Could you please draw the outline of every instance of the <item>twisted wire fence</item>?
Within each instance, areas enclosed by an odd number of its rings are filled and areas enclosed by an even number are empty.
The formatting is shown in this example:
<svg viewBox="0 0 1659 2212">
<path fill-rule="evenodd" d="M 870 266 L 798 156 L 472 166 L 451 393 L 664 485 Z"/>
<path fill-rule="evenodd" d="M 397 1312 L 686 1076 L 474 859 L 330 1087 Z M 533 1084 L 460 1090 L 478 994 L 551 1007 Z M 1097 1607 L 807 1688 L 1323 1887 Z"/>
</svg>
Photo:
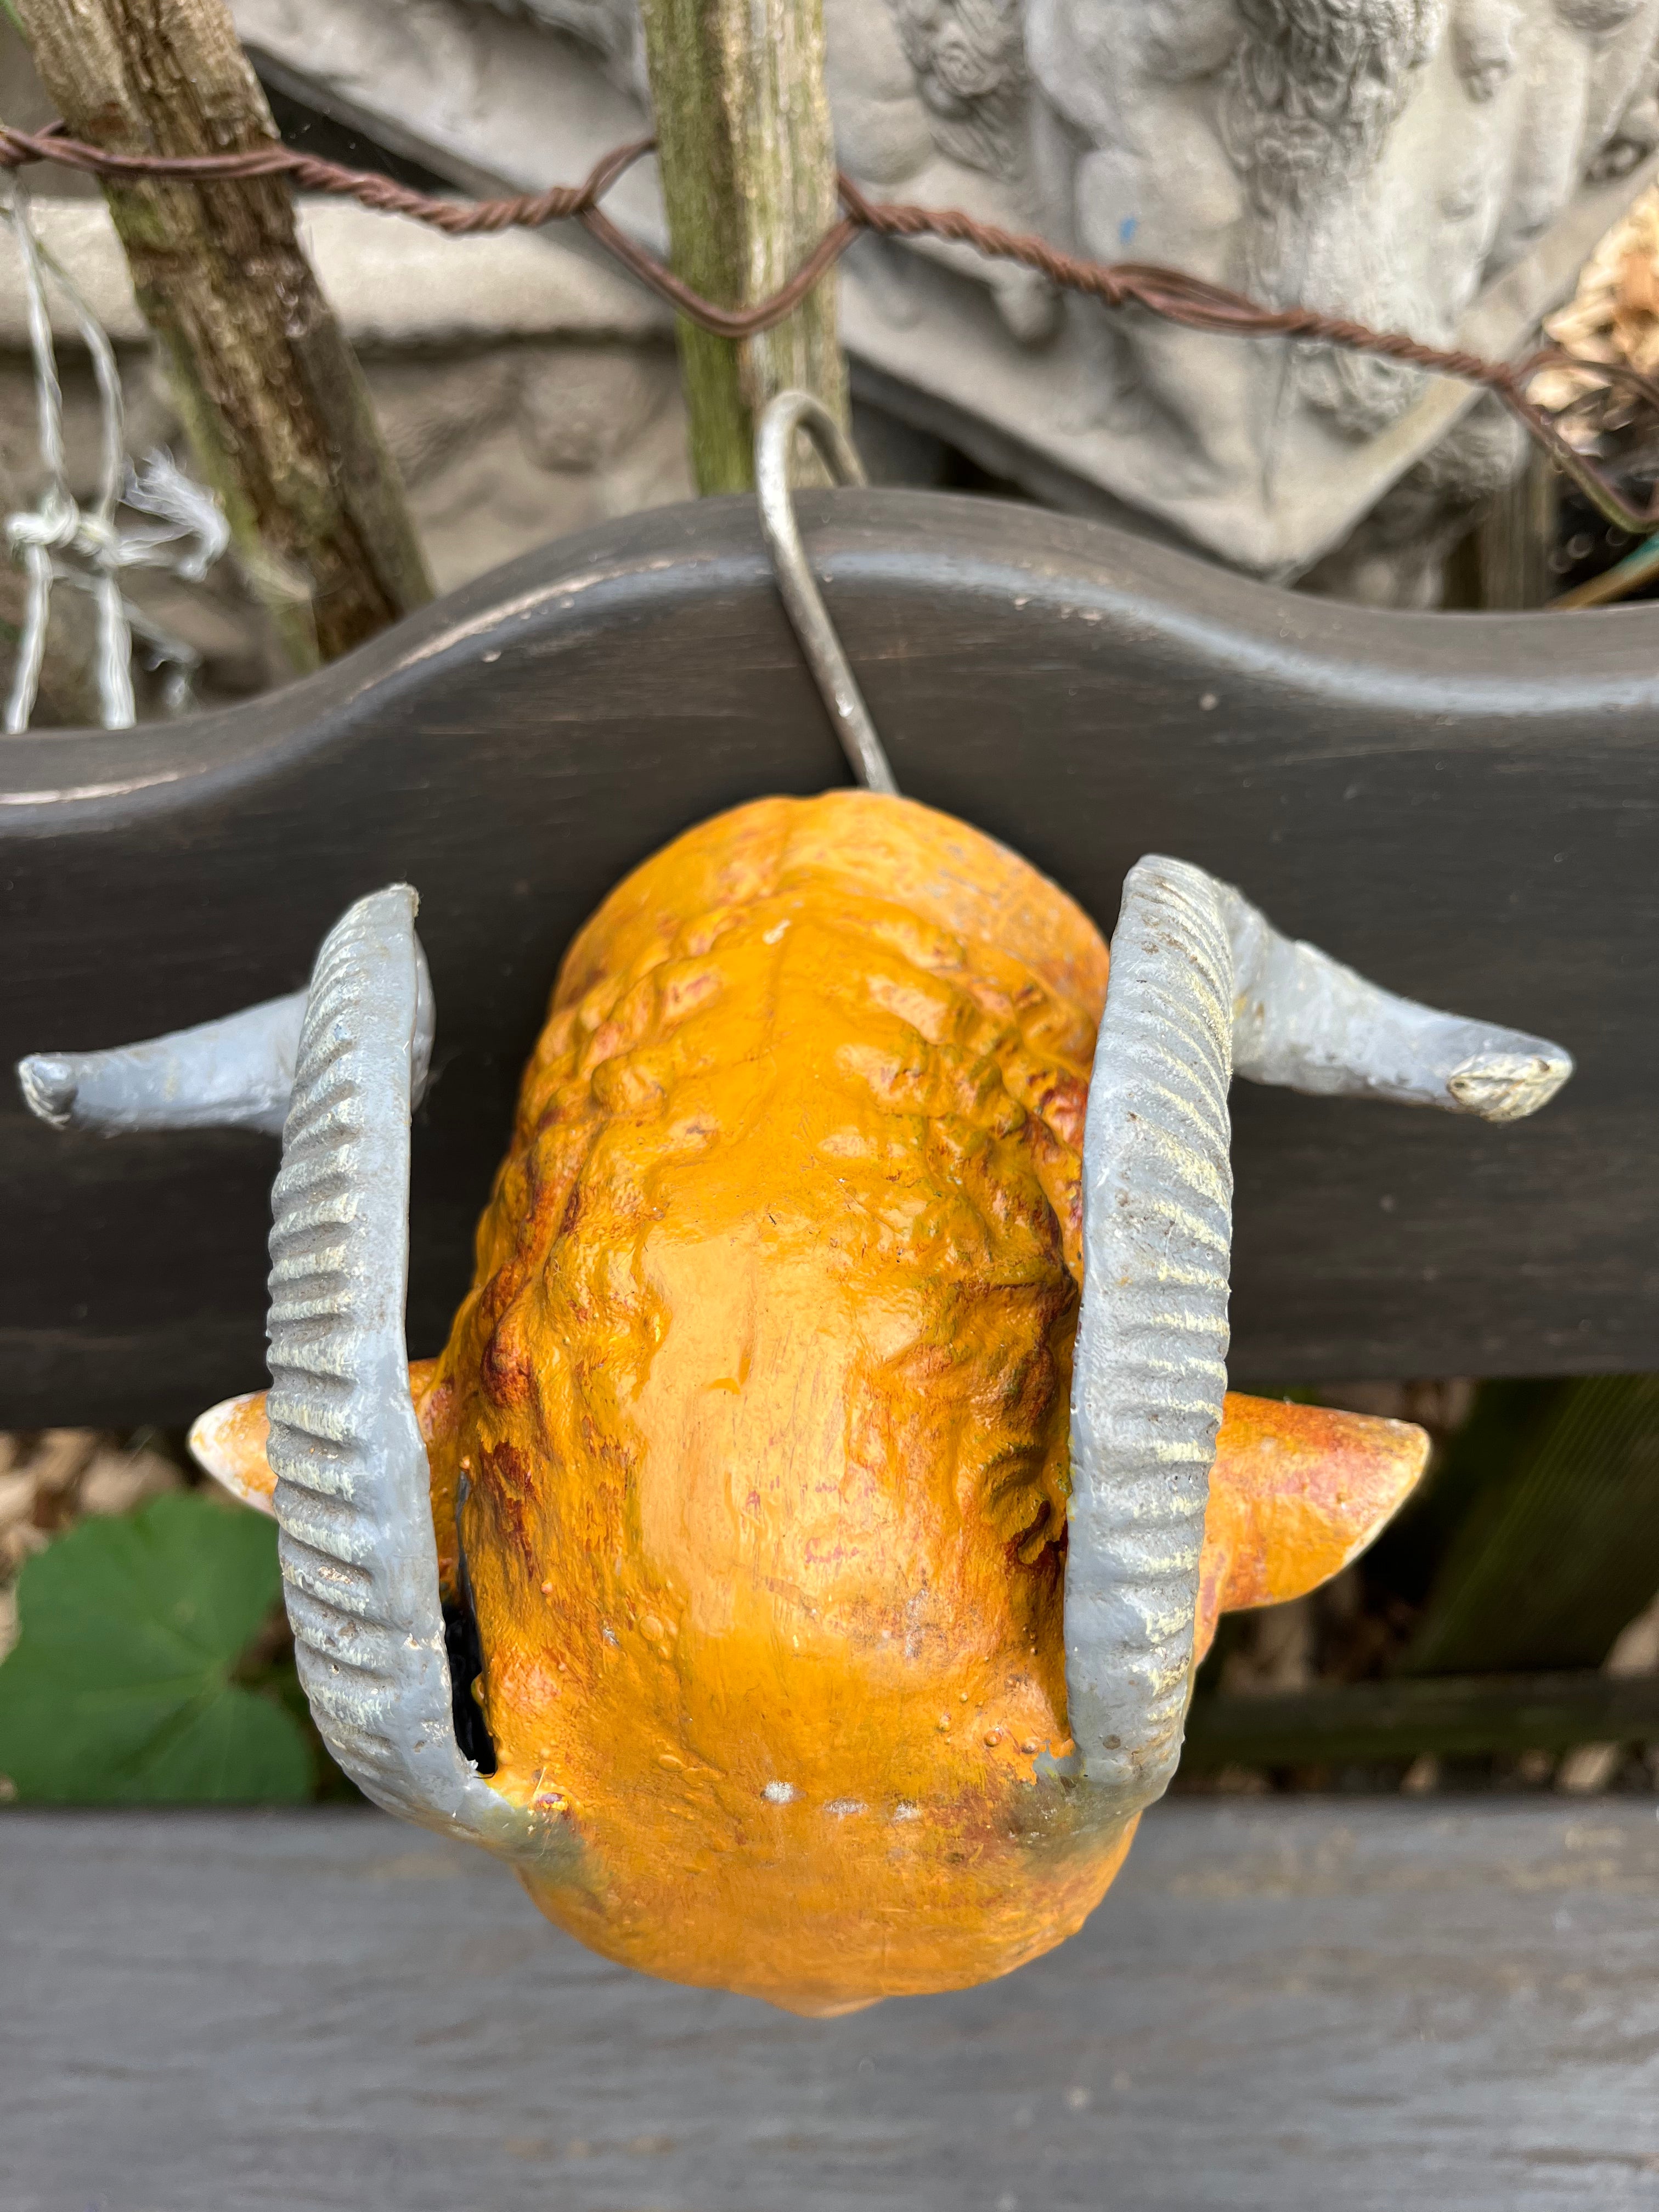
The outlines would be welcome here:
<svg viewBox="0 0 1659 2212">
<path fill-rule="evenodd" d="M 1551 344 L 1517 362 L 1500 361 L 1304 306 L 1273 307 L 1179 270 L 1142 262 L 1104 263 L 1069 253 L 1041 237 L 980 222 L 961 210 L 870 199 L 844 173 L 837 179 L 842 214 L 785 284 L 763 301 L 736 308 L 706 299 L 610 219 L 600 203 L 617 181 L 655 145 L 647 137 L 611 149 L 580 183 L 494 199 L 448 199 L 279 143 L 212 155 L 170 156 L 115 153 L 70 137 L 58 125 L 33 133 L 0 125 L 0 170 L 49 160 L 115 185 L 199 186 L 221 180 L 283 178 L 298 189 L 351 198 L 372 210 L 401 215 L 459 238 L 574 220 L 616 261 L 690 321 L 716 335 L 738 341 L 765 331 L 787 318 L 862 234 L 899 239 L 938 238 L 1033 270 L 1058 289 L 1094 299 L 1109 310 L 1139 309 L 1171 323 L 1217 334 L 1300 341 L 1369 354 L 1492 392 L 1613 525 L 1639 537 L 1659 528 L 1659 489 L 1639 508 L 1565 434 L 1564 417 L 1529 397 L 1530 380 L 1545 367 L 1571 367 L 1598 386 L 1620 384 L 1659 410 L 1659 386 L 1625 364 L 1579 359 Z"/>
</svg>

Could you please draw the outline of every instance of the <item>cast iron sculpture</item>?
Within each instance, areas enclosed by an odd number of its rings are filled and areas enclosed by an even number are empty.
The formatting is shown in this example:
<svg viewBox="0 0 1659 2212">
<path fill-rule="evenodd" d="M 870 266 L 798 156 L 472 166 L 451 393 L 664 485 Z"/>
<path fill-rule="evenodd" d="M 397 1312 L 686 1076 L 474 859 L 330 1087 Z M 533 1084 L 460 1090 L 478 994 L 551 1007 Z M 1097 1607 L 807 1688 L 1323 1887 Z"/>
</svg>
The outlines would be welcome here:
<svg viewBox="0 0 1659 2212">
<path fill-rule="evenodd" d="M 1291 1595 L 1333 1573 L 1373 1534 L 1421 1471 L 1424 1439 L 1404 1425 L 1224 1396 L 1230 1221 L 1227 1090 L 1231 1075 L 1512 1119 L 1543 1104 L 1571 1070 L 1555 1045 L 1411 1006 L 1276 932 L 1237 892 L 1180 861 L 1149 858 L 1130 873 L 1110 951 L 1065 894 L 978 831 L 894 796 L 761 800 L 688 833 L 617 889 L 568 951 L 479 1238 L 477 1275 L 441 1358 L 409 1366 L 403 1338 L 410 1123 L 434 1035 L 411 890 L 394 885 L 356 904 L 324 943 L 307 994 L 127 1052 L 27 1060 L 21 1075 L 35 1110 L 68 1127 L 283 1126 L 272 1249 L 269 1467 L 258 1401 L 219 1410 L 198 1431 L 204 1458 L 246 1494 L 271 1490 L 301 1678 L 332 1754 L 378 1803 L 507 1856 L 545 1911 L 629 1964 L 819 2012 L 1004 1972 L 1071 1933 L 1100 1897 L 1176 1764 L 1193 1668 L 1224 1606 Z M 495 1773 L 485 1779 L 457 1747 L 441 1595 L 476 1618 Z"/>
<path fill-rule="evenodd" d="M 410 1117 L 430 1068 L 435 1009 L 407 884 L 360 899 L 325 939 L 307 992 L 115 1052 L 27 1058 L 18 1071 L 30 1107 L 57 1127 L 122 1131 L 219 1125 L 279 1132 L 269 1330 L 272 1391 L 215 1407 L 191 1437 L 209 1471 L 276 1516 L 300 1675 L 329 1750 L 376 1803 L 507 1856 L 544 1912 L 599 1950 L 642 1969 L 822 2014 L 1005 1973 L 1076 1930 L 1176 1768 L 1192 1678 L 1223 1609 L 1298 1595 L 1354 1557 L 1422 1473 L 1427 1440 L 1412 1426 L 1226 1394 L 1231 1077 L 1514 1121 L 1545 1104 L 1572 1071 L 1559 1046 L 1404 1001 L 1274 928 L 1236 890 L 1181 860 L 1147 857 L 1129 872 L 1111 948 L 1062 890 L 977 830 L 902 798 L 803 551 L 787 482 L 798 430 L 844 481 L 859 461 L 823 410 L 796 392 L 766 410 L 756 469 L 766 532 L 787 606 L 863 791 L 755 801 L 685 833 L 614 889 L 567 952 L 477 1241 L 476 1277 L 439 1359 L 409 1363 L 405 1341 Z M 476 1651 L 481 1734 L 451 1674 L 451 1644 Z"/>
</svg>

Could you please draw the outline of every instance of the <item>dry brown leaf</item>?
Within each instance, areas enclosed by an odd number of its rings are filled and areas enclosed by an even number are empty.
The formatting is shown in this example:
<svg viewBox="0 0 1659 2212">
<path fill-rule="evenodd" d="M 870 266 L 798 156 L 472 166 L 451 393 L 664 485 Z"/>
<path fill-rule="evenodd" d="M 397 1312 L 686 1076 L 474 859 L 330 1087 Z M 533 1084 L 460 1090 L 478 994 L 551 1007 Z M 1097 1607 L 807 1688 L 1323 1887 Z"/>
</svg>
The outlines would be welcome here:
<svg viewBox="0 0 1659 2212">
<path fill-rule="evenodd" d="M 155 1498 L 184 1486 L 182 1475 L 171 1462 L 151 1451 L 131 1453 L 104 1448 L 96 1452 L 82 1476 L 76 1502 L 82 1516 L 109 1516 L 126 1513 Z"/>
</svg>

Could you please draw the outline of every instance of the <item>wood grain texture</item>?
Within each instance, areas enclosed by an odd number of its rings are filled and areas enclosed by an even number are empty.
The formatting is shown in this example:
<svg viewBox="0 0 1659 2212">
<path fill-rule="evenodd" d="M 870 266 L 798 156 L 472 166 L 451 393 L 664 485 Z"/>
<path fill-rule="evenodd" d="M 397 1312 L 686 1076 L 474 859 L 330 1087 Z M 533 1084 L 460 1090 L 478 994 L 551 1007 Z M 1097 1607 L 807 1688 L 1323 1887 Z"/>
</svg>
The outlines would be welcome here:
<svg viewBox="0 0 1659 2212">
<path fill-rule="evenodd" d="M 1659 1679 L 1648 1675 L 1622 1678 L 1597 1670 L 1547 1674 L 1450 1675 L 1316 1685 L 1304 1690 L 1261 1694 L 1219 1693 L 1199 1698 L 1188 1716 L 1183 1759 L 1191 1770 L 1411 1759 L 1424 1753 L 1464 1756 L 1565 1750 L 1587 1743 L 1646 1743 L 1659 1740 Z"/>
<path fill-rule="evenodd" d="M 394 463 L 384 441 L 357 362 L 299 242 L 289 185 L 282 179 L 110 188 L 106 194 L 145 320 L 158 337 L 197 460 L 223 504 L 242 564 L 297 668 L 331 659 L 431 598 L 431 584 Z M 14 9 L 44 82 L 71 133 L 118 153 L 183 156 L 250 150 L 277 138 L 268 103 L 221 0 L 18 0 Z"/>
<path fill-rule="evenodd" d="M 1014 1977 L 954 1997 L 901 2001 L 836 2022 L 793 2021 L 756 2001 L 654 1984 L 598 1960 L 541 1922 L 508 1875 L 481 1856 L 368 1814 L 143 1816 L 0 1815 L 0 2142 L 3 2212 L 1393 2212 L 1402 2204 L 1466 2212 L 1561 2212 L 1659 2203 L 1659 1834 L 1650 1802 L 1425 1807 L 1305 1802 L 1243 1807 L 1166 1803 L 1150 1814 L 1122 1877 L 1079 1939 Z"/>
<path fill-rule="evenodd" d="M 825 82 L 823 0 L 643 0 L 641 15 L 655 120 L 658 158 L 675 272 L 704 297 L 725 307 L 750 307 L 781 289 L 836 223 L 839 212 L 833 131 Z M 845 426 L 848 405 L 847 368 L 836 339 L 838 278 L 833 270 L 815 286 L 799 307 L 771 330 L 744 341 L 726 340 L 680 318 L 677 327 L 695 479 L 704 494 L 742 491 L 753 486 L 755 419 L 769 400 L 785 389 L 806 388 Z"/>
<path fill-rule="evenodd" d="M 849 491 L 805 499 L 809 544 L 903 790 L 987 828 L 1052 875 L 1109 932 L 1127 866 L 1148 850 L 1187 858 L 1242 884 L 1273 919 L 1400 991 L 1560 1039 L 1580 1072 L 1537 1119 L 1508 1126 L 1237 1088 L 1234 1385 L 1326 1376 L 1603 1371 L 1653 1368 L 1659 1340 L 1659 609 L 1513 617 L 1390 615 L 1283 594 L 1097 526 L 997 503 L 909 493 Z M 0 753 L 0 1056 L 124 1042 L 298 987 L 326 929 L 356 896 L 398 878 L 416 884 L 439 1006 L 435 1079 L 416 1127 L 410 1352 L 434 1352 L 470 1277 L 471 1231 L 507 1139 L 516 1084 L 568 938 L 623 872 L 692 822 L 763 792 L 809 793 L 846 781 L 838 750 L 783 618 L 748 501 L 659 510 L 563 541 L 471 586 L 280 695 L 169 727 L 8 739 Z M 185 1420 L 211 1400 L 262 1382 L 264 1249 L 275 1146 L 254 1136 L 66 1138 L 30 1121 L 9 1085 L 0 1113 L 0 1421 Z"/>
</svg>

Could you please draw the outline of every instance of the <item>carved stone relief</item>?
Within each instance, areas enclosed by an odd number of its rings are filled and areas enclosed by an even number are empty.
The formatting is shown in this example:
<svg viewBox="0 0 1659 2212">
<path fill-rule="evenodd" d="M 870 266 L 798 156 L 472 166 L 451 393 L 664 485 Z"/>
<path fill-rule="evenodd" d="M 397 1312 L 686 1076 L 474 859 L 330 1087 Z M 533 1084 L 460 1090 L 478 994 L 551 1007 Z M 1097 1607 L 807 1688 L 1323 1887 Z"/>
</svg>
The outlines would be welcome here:
<svg viewBox="0 0 1659 2212">
<path fill-rule="evenodd" d="M 1299 302 L 1492 352 L 1522 348 L 1605 228 L 1659 159 L 1659 0 L 825 0 L 831 97 L 842 165 L 872 193 L 955 206 L 1101 258 L 1165 262 L 1279 303 Z M 1468 392 L 1407 368 L 1321 348 L 1212 337 L 1054 296 L 1041 277 L 934 241 L 903 248 L 866 239 L 843 264 L 843 329 L 870 390 L 1047 496 L 1079 508 L 1131 513 L 1250 568 L 1290 577 L 1334 546 L 1472 404 Z M 443 110 L 430 143 L 453 164 L 529 185 L 576 174 L 606 143 L 598 128 L 559 119 L 623 106 L 643 120 L 644 84 L 635 0 L 234 0 L 243 33 L 295 74 L 328 80 L 317 38 L 337 56 L 356 37 L 380 58 L 335 104 L 422 143 L 422 110 Z M 434 88 L 416 50 L 440 18 L 477 46 L 471 119 L 458 122 L 455 91 Z M 660 210 L 638 179 L 623 218 L 660 241 Z M 533 53 L 544 81 L 538 130 L 525 78 Z M 410 49 L 404 66 L 385 65 L 400 34 Z"/>
</svg>

